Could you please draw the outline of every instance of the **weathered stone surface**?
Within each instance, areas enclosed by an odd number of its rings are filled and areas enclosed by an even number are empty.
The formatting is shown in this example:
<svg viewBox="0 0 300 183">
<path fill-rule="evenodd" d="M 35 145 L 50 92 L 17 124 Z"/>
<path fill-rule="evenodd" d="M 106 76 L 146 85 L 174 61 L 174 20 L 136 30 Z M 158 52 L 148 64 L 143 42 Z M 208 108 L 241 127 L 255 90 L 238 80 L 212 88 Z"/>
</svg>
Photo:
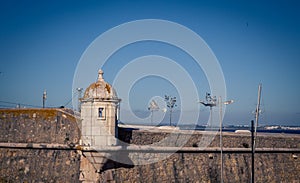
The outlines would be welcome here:
<svg viewBox="0 0 300 183">
<path fill-rule="evenodd" d="M 119 168 L 111 171 L 117 182 L 220 182 L 220 154 L 216 153 L 209 154 L 197 153 L 193 154 L 181 153 L 176 153 L 168 158 L 149 165 L 136 166 L 132 168 Z M 279 153 L 275 154 L 255 154 L 255 182 L 299 182 L 300 162 L 299 158 L 295 159 L 291 153 Z M 232 154 L 223 154 L 224 166 L 223 170 L 224 174 L 224 182 L 251 182 L 251 154 Z M 300 147 L 300 135 L 274 134 L 260 134 L 257 138 L 257 147 L 296 148 Z M 169 135 L 168 132 L 150 132 L 135 130 L 130 131 L 126 129 L 119 129 L 120 139 L 127 143 L 141 145 L 152 144 L 161 140 Z M 251 140 L 248 134 L 223 133 L 223 143 L 224 147 L 233 147 L 245 148 L 251 145 Z M 198 143 L 203 134 L 195 132 L 184 146 L 191 147 Z M 208 147 L 219 147 L 219 136 L 217 135 Z M 136 153 L 130 153 L 129 156 L 133 158 L 138 155 Z M 171 143 L 172 146 L 176 146 L 176 143 Z M 300 154 L 294 154 L 299 157 Z M 184 136 L 186 134 L 179 134 Z"/>
<path fill-rule="evenodd" d="M 201 153 L 176 153 L 167 158 L 152 164 L 133 166 L 124 165 L 113 162 L 109 162 L 99 174 L 99 182 L 216 182 L 220 182 L 220 154 L 216 153 L 211 153 L 207 154 Z M 0 182 L 79 182 L 80 170 L 80 160 L 81 154 L 76 151 L 40 149 L 14 149 L 0 148 Z M 0 142 L 29 143 L 50 143 L 71 145 L 79 143 L 80 132 L 74 116 L 65 113 L 59 109 L 26 109 L 18 110 L 0 110 Z M 291 153 L 273 153 L 269 154 L 255 154 L 255 182 L 299 182 L 300 162 L 299 157 L 299 153 L 293 157 Z M 251 174 L 251 154 L 232 154 L 224 154 L 224 182 L 250 182 Z M 151 144 L 158 142 L 171 134 L 165 131 L 157 132 L 153 132 L 137 130 L 119 129 L 119 136 L 122 141 L 132 144 L 142 145 Z M 296 148 L 300 148 L 300 135 L 274 134 L 260 134 L 257 139 L 257 147 Z M 223 140 L 224 147 L 236 147 L 243 148 L 250 147 L 250 136 L 245 134 L 224 133 Z M 188 140 L 184 146 L 189 147 L 196 147 L 202 136 L 201 133 L 196 132 Z M 146 153 L 141 156 L 148 158 L 155 157 L 159 158 L 163 154 Z M 209 147 L 219 147 L 219 136 L 216 136 Z M 170 143 L 161 144 L 159 145 L 178 146 L 178 141 L 169 140 Z M 127 155 L 133 159 L 141 154 L 135 152 Z M 188 138 L 187 134 L 181 133 L 183 139 Z"/>
<path fill-rule="evenodd" d="M 2 109 L 0 112 L 0 142 L 28 143 L 46 143 L 69 144 L 78 144 L 80 137 L 80 131 L 74 116 L 67 113 L 62 110 L 58 109 Z"/>
<path fill-rule="evenodd" d="M 107 171 L 111 171 L 116 182 L 220 182 L 220 154 L 213 154 L 213 158 L 211 160 L 208 154 L 187 154 L 177 153 L 166 159 L 162 160 L 156 163 L 145 165 L 135 166 L 132 168 L 120 168 L 112 170 Z M 255 158 L 255 182 L 298 182 L 299 180 L 300 163 L 298 159 L 293 159 L 290 154 L 256 154 Z M 250 154 L 224 154 L 224 182 L 250 182 L 251 178 L 251 158 Z"/>
<path fill-rule="evenodd" d="M 4 110 L 0 110 L 0 142 L 29 143 L 45 143 L 66 144 L 71 146 L 79 142 L 80 132 L 74 116 L 67 113 L 60 109 L 6 109 Z M 75 151 L 41 149 L 14 149 L 0 148 L 0 182 L 79 182 L 79 175 L 80 155 Z"/>
<path fill-rule="evenodd" d="M 44 150 L 22 149 L 0 149 L 0 182 L 79 182 L 79 170 L 80 158 L 79 154 L 75 151 Z"/>
</svg>

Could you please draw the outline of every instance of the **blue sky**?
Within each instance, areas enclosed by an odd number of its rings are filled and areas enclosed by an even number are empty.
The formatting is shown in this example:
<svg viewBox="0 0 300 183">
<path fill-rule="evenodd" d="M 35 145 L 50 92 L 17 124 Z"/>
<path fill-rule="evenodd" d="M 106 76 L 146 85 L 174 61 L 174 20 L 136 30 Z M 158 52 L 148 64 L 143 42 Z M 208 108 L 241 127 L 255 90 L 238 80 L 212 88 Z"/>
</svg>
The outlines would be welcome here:
<svg viewBox="0 0 300 183">
<path fill-rule="evenodd" d="M 43 89 L 47 89 L 48 95 L 47 106 L 59 106 L 64 105 L 72 98 L 72 85 L 74 73 L 80 57 L 93 40 L 106 31 L 120 24 L 139 19 L 163 19 L 179 23 L 194 31 L 204 39 L 220 62 L 226 81 L 228 99 L 234 99 L 235 103 L 227 107 L 224 124 L 248 124 L 253 117 L 251 113 L 255 108 L 257 95 L 257 88 L 259 83 L 263 84 L 262 104 L 263 110 L 261 123 L 267 124 L 300 125 L 299 97 L 300 89 L 299 82 L 300 54 L 299 50 L 300 46 L 300 3 L 296 1 L 111 1 L 9 1 L 1 2 L 0 11 L 1 28 L 0 33 L 0 57 L 1 61 L 0 74 L 0 100 L 15 103 L 21 103 L 41 106 Z M 124 48 L 111 57 L 103 69 L 105 73 L 105 78 L 108 82 L 112 82 L 115 75 L 120 68 L 134 58 L 145 55 L 154 54 L 166 56 L 176 60 L 188 70 L 197 84 L 200 98 L 204 98 L 209 88 L 204 74 L 189 61 L 189 56 L 173 47 L 152 42 L 133 45 Z M 131 107 L 135 110 L 146 111 L 147 104 L 152 95 L 177 94 L 169 83 L 158 78 L 150 77 L 138 82 L 131 91 L 132 101 Z M 201 113 L 207 116 L 208 109 L 201 108 Z M 6 103 L 0 103 L 3 106 L 10 106 Z"/>
</svg>

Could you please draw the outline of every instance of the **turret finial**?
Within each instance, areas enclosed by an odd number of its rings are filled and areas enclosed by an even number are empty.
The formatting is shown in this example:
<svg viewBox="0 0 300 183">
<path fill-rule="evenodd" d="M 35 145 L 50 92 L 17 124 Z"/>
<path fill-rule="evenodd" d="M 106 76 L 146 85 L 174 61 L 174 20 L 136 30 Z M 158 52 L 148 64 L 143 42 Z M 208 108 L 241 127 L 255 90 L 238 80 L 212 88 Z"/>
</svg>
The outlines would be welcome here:
<svg viewBox="0 0 300 183">
<path fill-rule="evenodd" d="M 98 75 L 98 81 L 103 81 L 104 80 L 103 77 L 104 72 L 100 69 L 99 68 Z"/>
</svg>

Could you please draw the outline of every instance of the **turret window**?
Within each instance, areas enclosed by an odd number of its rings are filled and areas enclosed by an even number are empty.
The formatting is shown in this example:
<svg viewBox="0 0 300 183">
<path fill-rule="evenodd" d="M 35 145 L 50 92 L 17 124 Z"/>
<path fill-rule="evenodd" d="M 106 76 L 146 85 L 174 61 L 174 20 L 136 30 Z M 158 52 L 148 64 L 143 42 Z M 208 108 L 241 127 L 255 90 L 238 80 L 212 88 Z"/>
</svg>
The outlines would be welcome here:
<svg viewBox="0 0 300 183">
<path fill-rule="evenodd" d="M 104 118 L 104 108 L 100 108 L 102 107 L 98 108 L 98 117 L 100 118 Z"/>
</svg>

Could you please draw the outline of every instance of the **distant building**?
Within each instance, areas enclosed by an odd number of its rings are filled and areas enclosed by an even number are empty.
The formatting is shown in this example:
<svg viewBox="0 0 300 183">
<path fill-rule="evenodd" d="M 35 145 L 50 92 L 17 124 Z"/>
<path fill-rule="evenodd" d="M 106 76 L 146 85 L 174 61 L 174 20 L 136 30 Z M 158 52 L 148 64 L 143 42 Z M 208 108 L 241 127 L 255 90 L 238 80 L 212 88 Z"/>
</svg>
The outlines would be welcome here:
<svg viewBox="0 0 300 183">
<path fill-rule="evenodd" d="M 117 96 L 116 92 L 109 83 L 106 82 L 103 77 L 103 71 L 99 69 L 98 74 L 98 78 L 96 82 L 91 84 L 85 91 L 82 99 L 81 100 L 81 109 L 82 131 L 82 145 L 86 146 L 90 146 L 94 147 L 97 146 L 116 145 L 117 143 L 118 130 L 117 125 L 119 109 L 119 104 L 120 100 Z"/>
</svg>

